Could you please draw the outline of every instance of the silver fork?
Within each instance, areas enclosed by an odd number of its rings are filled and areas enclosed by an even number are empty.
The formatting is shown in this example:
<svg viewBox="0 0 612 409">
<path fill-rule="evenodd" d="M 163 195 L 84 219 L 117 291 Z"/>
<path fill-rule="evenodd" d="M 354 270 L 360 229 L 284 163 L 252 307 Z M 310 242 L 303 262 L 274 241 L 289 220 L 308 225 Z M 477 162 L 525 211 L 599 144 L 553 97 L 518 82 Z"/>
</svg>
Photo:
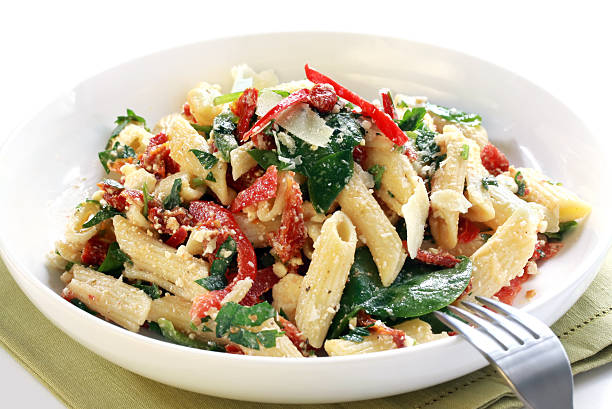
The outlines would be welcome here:
<svg viewBox="0 0 612 409">
<path fill-rule="evenodd" d="M 495 300 L 476 296 L 478 301 L 496 312 L 474 303 L 463 301 L 462 303 L 469 311 L 452 306 L 448 307 L 450 311 L 478 328 L 473 327 L 458 319 L 447 314 L 436 311 L 435 315 L 441 321 L 461 335 L 485 356 L 505 379 L 518 397 L 529 409 L 560 409 L 573 408 L 573 380 L 569 360 L 560 342 L 550 328 L 533 316 Z"/>
</svg>

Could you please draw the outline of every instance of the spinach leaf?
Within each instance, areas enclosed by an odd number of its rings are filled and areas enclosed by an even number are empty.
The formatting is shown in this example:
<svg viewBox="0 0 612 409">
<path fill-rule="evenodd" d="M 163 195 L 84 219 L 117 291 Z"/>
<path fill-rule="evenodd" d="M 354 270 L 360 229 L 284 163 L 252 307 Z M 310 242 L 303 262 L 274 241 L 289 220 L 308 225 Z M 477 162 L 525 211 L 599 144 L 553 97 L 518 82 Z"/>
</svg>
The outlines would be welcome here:
<svg viewBox="0 0 612 409">
<path fill-rule="evenodd" d="M 481 182 L 484 189 L 487 190 L 490 188 L 488 187 L 492 185 L 494 186 L 498 186 L 498 182 L 497 181 L 493 176 L 488 176 L 484 178 L 482 178 Z"/>
<path fill-rule="evenodd" d="M 272 165 L 276 166 L 280 171 L 286 168 L 289 164 L 279 161 L 277 153 L 269 150 L 254 149 L 247 152 L 258 164 L 260 166 L 265 169 Z"/>
<path fill-rule="evenodd" d="M 432 167 L 434 171 L 438 169 L 441 162 L 445 159 L 446 155 L 440 154 L 440 148 L 434 140 L 436 133 L 430 130 L 426 127 L 423 127 L 414 131 L 415 137 L 415 144 L 421 161 L 424 165 L 428 165 Z"/>
<path fill-rule="evenodd" d="M 458 298 L 468 285 L 472 271 L 472 264 L 468 258 L 462 257 L 460 262 L 455 267 L 441 270 L 435 266 L 428 265 L 412 260 L 406 262 L 395 281 L 388 287 L 382 287 L 376 266 L 367 247 L 360 247 L 355 254 L 355 261 L 350 271 L 349 278 L 340 302 L 340 307 L 333 320 L 327 338 L 336 338 L 342 334 L 348 325 L 348 321 L 362 309 L 367 313 L 382 320 L 394 320 L 398 318 L 418 317 L 432 312 L 446 306 Z"/>
<path fill-rule="evenodd" d="M 284 335 L 284 332 L 275 330 L 264 330 L 257 332 L 251 331 L 243 327 L 254 327 L 260 325 L 265 321 L 276 316 L 276 312 L 270 304 L 266 302 L 260 303 L 250 307 L 242 306 L 236 303 L 230 302 L 222 307 L 216 317 L 216 336 L 219 337 L 227 336 L 233 342 L 254 349 L 260 349 L 260 344 L 267 348 L 275 346 L 277 337 Z"/>
<path fill-rule="evenodd" d="M 344 150 L 321 158 L 307 165 L 308 189 L 311 201 L 316 211 L 321 213 L 325 213 L 339 194 L 350 180 L 353 174 L 353 159 L 351 150 Z"/>
<path fill-rule="evenodd" d="M 218 158 L 211 154 L 207 152 L 202 151 L 195 149 L 191 149 L 190 152 L 192 152 L 196 157 L 205 169 L 210 169 L 217 164 L 218 160 Z"/>
<path fill-rule="evenodd" d="M 123 265 L 127 262 L 131 264 L 132 262 L 128 255 L 123 252 L 120 248 L 118 242 L 112 242 L 109 247 L 105 258 L 102 264 L 98 267 L 98 271 L 112 276 L 116 278 L 120 276 L 123 269 Z"/>
<path fill-rule="evenodd" d="M 155 284 L 148 285 L 137 282 L 139 283 L 130 284 L 133 286 L 141 290 L 151 298 L 153 299 L 157 299 L 161 297 L 161 291 L 157 285 Z"/>
<path fill-rule="evenodd" d="M 170 194 L 163 200 L 163 205 L 166 210 L 170 210 L 176 207 L 180 206 L 181 202 L 180 193 L 182 186 L 182 179 L 176 178 L 173 183 Z"/>
<path fill-rule="evenodd" d="M 230 112 L 226 113 L 222 113 L 216 116 L 213 122 L 212 135 L 213 136 L 215 145 L 221 154 L 222 157 L 226 162 L 230 162 L 230 152 L 238 147 L 238 145 L 234 133 L 237 128 L 236 121 L 237 123 L 237 118 L 233 113 Z"/>
<path fill-rule="evenodd" d="M 70 301 L 72 304 L 86 312 L 87 312 L 95 316 L 97 316 L 98 315 L 96 311 L 92 310 L 84 303 L 77 298 L 72 298 Z"/>
<path fill-rule="evenodd" d="M 227 285 L 225 274 L 230 264 L 236 255 L 237 249 L 235 240 L 229 235 L 226 240 L 222 243 L 217 252 L 215 260 L 212 263 L 210 269 L 209 276 L 197 280 L 194 282 L 211 291 L 216 290 L 220 290 L 226 287 Z"/>
<path fill-rule="evenodd" d="M 142 124 L 148 132 L 148 130 L 146 127 L 146 122 L 144 118 L 135 114 L 134 111 L 128 108 L 126 111 L 128 115 L 124 116 L 118 116 L 115 122 L 116 126 L 113 130 L 110 137 L 109 141 L 107 144 L 106 149 L 109 149 L 114 138 L 119 135 L 122 130 L 128 125 L 132 123 L 138 124 Z"/>
<path fill-rule="evenodd" d="M 413 131 L 419 127 L 425 114 L 426 114 L 426 109 L 422 107 L 416 107 L 411 109 L 407 109 L 403 115 L 402 119 L 396 121 L 399 127 L 404 131 Z"/>
<path fill-rule="evenodd" d="M 212 129 L 212 126 L 208 125 L 201 125 L 194 123 L 190 123 L 191 126 L 197 131 L 201 133 L 203 133 L 208 137 Z"/>
<path fill-rule="evenodd" d="M 426 106 L 427 110 L 440 117 L 448 121 L 464 124 L 471 126 L 476 126 L 481 125 L 482 119 L 479 115 L 471 113 L 467 113 L 459 110 L 455 108 L 450 108 L 433 104 L 428 103 Z"/>
<path fill-rule="evenodd" d="M 376 164 L 368 169 L 367 171 L 373 176 L 375 185 L 374 186 L 376 190 L 380 189 L 382 178 L 383 175 L 386 169 L 383 165 Z"/>
<path fill-rule="evenodd" d="M 195 348 L 207 350 L 223 352 L 225 350 L 213 341 L 205 341 L 207 342 L 189 338 L 189 336 L 177 331 L 174 327 L 171 321 L 161 317 L 157 322 L 157 325 L 161 333 L 165 338 L 174 343 L 180 345 Z M 150 324 L 151 327 L 152 322 Z"/>
<path fill-rule="evenodd" d="M 343 339 L 357 343 L 359 343 L 363 341 L 363 337 L 370 335 L 370 333 L 367 327 L 355 327 L 355 328 L 351 330 L 345 335 L 340 338 Z"/>
<path fill-rule="evenodd" d="M 124 214 L 117 209 L 111 206 L 104 206 L 90 219 L 85 223 L 83 224 L 82 228 L 89 228 L 94 226 L 100 223 L 105 220 L 113 217 L 117 215 L 121 215 L 124 216 Z"/>
<path fill-rule="evenodd" d="M 558 232 L 550 233 L 544 233 L 548 238 L 554 241 L 562 241 L 564 237 L 565 234 L 579 224 L 575 221 L 566 221 L 568 222 L 563 222 L 559 223 L 559 230 Z"/>
<path fill-rule="evenodd" d="M 117 140 L 112 148 L 98 153 L 99 159 L 107 174 L 111 171 L 110 170 L 107 163 L 111 163 L 118 159 L 136 157 L 136 154 L 133 148 L 128 145 L 122 145 Z"/>
</svg>

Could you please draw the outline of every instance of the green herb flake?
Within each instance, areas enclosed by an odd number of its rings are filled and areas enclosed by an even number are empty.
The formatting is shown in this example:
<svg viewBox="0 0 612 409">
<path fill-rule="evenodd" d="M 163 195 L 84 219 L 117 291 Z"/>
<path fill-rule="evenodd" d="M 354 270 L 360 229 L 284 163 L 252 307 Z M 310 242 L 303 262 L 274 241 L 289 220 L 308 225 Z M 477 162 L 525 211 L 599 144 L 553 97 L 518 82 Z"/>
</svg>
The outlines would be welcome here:
<svg viewBox="0 0 612 409">
<path fill-rule="evenodd" d="M 479 115 L 471 113 L 467 113 L 459 110 L 455 108 L 450 108 L 438 105 L 428 103 L 425 108 L 432 113 L 448 121 L 457 123 L 464 124 L 471 126 L 476 126 L 481 125 L 482 119 Z"/>
<path fill-rule="evenodd" d="M 171 321 L 161 317 L 157 322 L 157 325 L 163 337 L 172 342 L 179 345 L 200 349 L 223 352 L 225 350 L 213 341 L 201 341 L 189 338 L 189 336 L 177 331 L 174 327 Z M 152 323 L 148 324 L 152 327 Z"/>
<path fill-rule="evenodd" d="M 111 148 L 111 143 L 114 138 L 119 135 L 122 130 L 128 125 L 132 123 L 136 124 L 140 124 L 148 130 L 146 127 L 146 122 L 144 118 L 135 114 L 134 111 L 128 108 L 126 111 L 128 115 L 124 116 L 118 116 L 115 122 L 116 126 L 113 130 L 106 148 L 107 149 Z"/>
<path fill-rule="evenodd" d="M 491 234 L 485 233 L 480 233 L 480 236 L 484 242 L 487 242 L 492 236 Z"/>
<path fill-rule="evenodd" d="M 284 98 L 289 96 L 290 94 L 289 92 L 281 90 L 270 90 L 273 92 L 283 97 Z"/>
<path fill-rule="evenodd" d="M 395 196 L 389 189 L 387 192 L 388 194 L 391 198 L 395 198 Z"/>
<path fill-rule="evenodd" d="M 460 154 L 461 158 L 464 160 L 468 160 L 469 156 L 469 145 L 467 144 L 463 144 L 461 153 Z"/>
<path fill-rule="evenodd" d="M 354 343 L 358 343 L 362 342 L 364 337 L 365 337 L 371 334 L 370 333 L 367 327 L 356 327 L 351 330 L 350 330 L 348 334 L 341 336 L 341 340 L 342 339 L 354 342 Z"/>
<path fill-rule="evenodd" d="M 218 163 L 218 158 L 213 155 L 213 154 L 195 149 L 191 149 L 190 152 L 192 152 L 196 157 L 205 169 L 210 169 Z"/>
<path fill-rule="evenodd" d="M 384 173 L 386 169 L 383 165 L 376 164 L 368 169 L 367 171 L 373 176 L 376 190 L 380 189 L 382 178 Z"/>
<path fill-rule="evenodd" d="M 83 229 L 92 227 L 104 221 L 117 215 L 121 215 L 124 216 L 124 214 L 118 210 L 111 206 L 104 206 L 90 219 L 85 223 L 82 226 Z"/>
<path fill-rule="evenodd" d="M 239 91 L 239 92 L 230 93 L 215 97 L 213 100 L 213 103 L 215 106 L 235 101 L 240 98 L 240 97 L 243 93 L 243 91 Z"/>
<path fill-rule="evenodd" d="M 158 286 L 157 285 L 153 283 L 150 285 L 148 285 L 140 283 L 131 284 L 131 285 L 141 290 L 151 298 L 154 299 L 158 299 L 161 297 L 162 293 Z"/>
<path fill-rule="evenodd" d="M 236 121 L 237 123 L 237 118 L 231 111 L 226 113 L 222 113 L 216 116 L 213 122 L 213 127 L 211 133 L 214 139 L 214 142 L 224 161 L 230 162 L 230 152 L 237 148 L 238 144 L 234 135 L 237 128 Z"/>
<path fill-rule="evenodd" d="M 205 180 L 213 182 L 216 182 L 216 180 L 212 172 L 209 172 L 205 178 Z"/>
<path fill-rule="evenodd" d="M 544 233 L 548 238 L 554 241 L 562 241 L 566 233 L 573 229 L 573 228 L 579 224 L 575 221 L 566 221 L 568 222 L 563 222 L 559 223 L 559 230 L 558 232 L 550 233 L 548 232 Z"/>
<path fill-rule="evenodd" d="M 137 156 L 133 148 L 128 145 L 123 145 L 116 141 L 112 148 L 98 153 L 99 159 L 106 173 L 110 173 L 110 170 L 108 164 L 113 162 L 119 159 L 128 158 L 133 158 Z"/>
<path fill-rule="evenodd" d="M 70 261 L 68 261 L 65 266 L 64 270 L 67 271 L 68 271 L 73 267 L 75 263 Z"/>
<path fill-rule="evenodd" d="M 237 251 L 237 245 L 235 240 L 230 236 L 222 243 L 217 252 L 215 260 L 212 263 L 210 269 L 209 276 L 194 281 L 210 291 L 224 289 L 227 285 L 226 279 L 225 275 L 230 264 L 236 255 Z"/>
<path fill-rule="evenodd" d="M 518 187 L 517 194 L 520 198 L 521 197 L 525 196 L 526 192 L 526 183 L 520 171 L 515 174 L 514 179 Z"/>
<path fill-rule="evenodd" d="M 163 205 L 166 210 L 170 210 L 176 207 L 180 206 L 181 202 L 180 193 L 182 186 L 182 179 L 176 178 L 173 183 L 170 194 L 163 200 Z"/>
<path fill-rule="evenodd" d="M 98 267 L 98 271 L 112 276 L 118 278 L 121 274 L 123 267 L 125 263 L 132 263 L 132 262 L 128 255 L 123 252 L 120 248 L 118 242 L 112 242 L 109 247 L 105 258 L 102 264 Z"/>
<path fill-rule="evenodd" d="M 99 315 L 94 311 L 90 309 L 87 305 L 77 298 L 72 298 L 69 302 L 86 312 L 95 316 Z"/>
<path fill-rule="evenodd" d="M 191 126 L 197 131 L 201 133 L 203 133 L 207 136 L 209 135 L 212 129 L 212 126 L 208 125 L 201 125 L 194 123 L 190 123 Z"/>
<path fill-rule="evenodd" d="M 400 128 L 404 131 L 413 131 L 421 126 L 423 118 L 426 113 L 426 109 L 421 107 L 415 108 L 406 110 L 401 120 L 396 120 L 396 122 Z"/>
<path fill-rule="evenodd" d="M 497 181 L 494 177 L 490 176 L 481 179 L 482 186 L 485 190 L 489 190 L 489 186 L 498 186 L 498 182 Z"/>
</svg>

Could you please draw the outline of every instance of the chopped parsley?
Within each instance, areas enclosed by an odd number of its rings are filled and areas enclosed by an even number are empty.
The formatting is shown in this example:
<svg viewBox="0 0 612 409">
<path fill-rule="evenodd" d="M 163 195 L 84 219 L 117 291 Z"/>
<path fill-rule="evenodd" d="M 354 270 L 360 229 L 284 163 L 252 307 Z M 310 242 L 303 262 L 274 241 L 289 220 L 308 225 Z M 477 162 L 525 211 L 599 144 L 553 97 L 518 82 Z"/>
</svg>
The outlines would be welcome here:
<svg viewBox="0 0 612 409">
<path fill-rule="evenodd" d="M 110 171 L 108 164 L 113 162 L 119 159 L 128 158 L 133 158 L 137 156 L 133 148 L 128 145 L 123 145 L 118 141 L 116 141 L 112 148 L 98 153 L 99 159 L 107 175 Z"/>
<path fill-rule="evenodd" d="M 440 117 L 448 121 L 457 123 L 464 124 L 471 126 L 477 126 L 481 124 L 482 118 L 478 114 L 468 113 L 459 110 L 455 108 L 450 108 L 438 105 L 427 103 L 426 106 L 427 110 Z"/>
<path fill-rule="evenodd" d="M 68 261 L 65 266 L 65 271 L 69 271 L 74 265 L 76 263 L 69 261 Z"/>
<path fill-rule="evenodd" d="M 209 172 L 205 178 L 205 180 L 213 182 L 216 182 L 216 178 L 215 178 L 213 173 L 211 172 Z"/>
<path fill-rule="evenodd" d="M 487 177 L 481 179 L 482 187 L 486 190 L 490 189 L 489 188 L 489 186 L 498 186 L 498 183 L 496 179 L 492 176 L 487 176 Z"/>
<path fill-rule="evenodd" d="M 351 330 L 345 335 L 339 338 L 357 343 L 358 343 L 362 342 L 364 337 L 365 337 L 371 334 L 370 333 L 368 329 L 368 327 L 356 327 Z"/>
<path fill-rule="evenodd" d="M 517 194 L 520 198 L 521 197 L 525 196 L 526 192 L 526 183 L 520 171 L 515 174 L 514 179 L 518 187 Z"/>
<path fill-rule="evenodd" d="M 102 222 L 103 221 L 113 217 L 117 215 L 125 216 L 122 212 L 115 208 L 111 206 L 104 206 L 90 219 L 85 223 L 82 226 L 83 229 L 92 227 Z"/>
<path fill-rule="evenodd" d="M 419 127 L 422 122 L 423 118 L 426 113 L 426 109 L 421 107 L 415 107 L 417 108 L 407 109 L 405 112 L 401 120 L 395 120 L 399 127 L 404 131 L 413 131 Z M 399 103 L 397 107 L 400 107 Z"/>
<path fill-rule="evenodd" d="M 384 173 L 386 169 L 383 165 L 376 164 L 368 169 L 367 171 L 373 176 L 376 190 L 380 189 L 382 178 Z"/>
<path fill-rule="evenodd" d="M 217 252 L 215 260 L 212 263 L 210 269 L 209 276 L 194 281 L 210 291 L 216 290 L 220 290 L 226 287 L 227 285 L 225 274 L 230 264 L 236 255 L 237 249 L 236 241 L 230 236 L 222 243 Z"/>
<path fill-rule="evenodd" d="M 195 149 L 191 149 L 190 152 L 192 152 L 196 157 L 205 169 L 210 169 L 217 164 L 218 160 L 218 158 L 211 154 L 207 152 L 202 151 Z"/>
<path fill-rule="evenodd" d="M 388 190 L 387 192 L 388 194 L 391 198 L 395 198 L 395 196 L 392 192 Z"/>
<path fill-rule="evenodd" d="M 575 221 L 566 221 L 568 222 L 563 222 L 559 223 L 559 230 L 558 232 L 550 233 L 544 233 L 549 239 L 557 241 L 562 241 L 564 237 L 565 234 L 579 224 Z"/>
<path fill-rule="evenodd" d="M 166 210 L 170 210 L 176 207 L 180 206 L 181 202 L 180 193 L 182 186 L 182 179 L 176 178 L 173 183 L 170 194 L 163 200 L 163 205 Z"/>
<path fill-rule="evenodd" d="M 270 90 L 273 92 L 283 97 L 284 98 L 290 95 L 290 93 L 286 91 L 280 90 Z"/>
</svg>

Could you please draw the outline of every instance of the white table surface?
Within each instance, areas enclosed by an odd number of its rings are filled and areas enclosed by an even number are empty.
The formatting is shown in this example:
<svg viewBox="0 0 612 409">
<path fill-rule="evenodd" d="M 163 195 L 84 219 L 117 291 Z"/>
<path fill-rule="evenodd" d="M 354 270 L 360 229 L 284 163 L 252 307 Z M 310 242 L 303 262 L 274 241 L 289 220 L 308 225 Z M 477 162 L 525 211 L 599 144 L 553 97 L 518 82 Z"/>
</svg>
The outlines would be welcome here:
<svg viewBox="0 0 612 409">
<path fill-rule="evenodd" d="M 2 128 L 7 133 L 51 100 L 54 96 L 96 73 L 131 58 L 178 45 L 210 38 L 265 31 L 297 31 L 310 30 L 363 32 L 400 37 L 439 45 L 471 54 L 505 67 L 531 80 L 551 92 L 584 118 L 594 132 L 602 137 L 610 138 L 609 123 L 612 64 L 609 42 L 612 38 L 611 7 L 603 1 L 561 2 L 514 1 L 510 2 L 437 1 L 399 2 L 393 8 L 390 2 L 355 0 L 349 3 L 313 0 L 306 2 L 277 1 L 219 2 L 156 1 L 130 2 L 113 0 L 104 2 L 28 1 L 4 3 L 0 15 L 0 116 Z M 63 408 L 62 404 L 6 352 L 0 348 L 0 393 L 3 408 Z M 576 377 L 576 408 L 609 408 L 612 401 L 612 363 Z"/>
</svg>

